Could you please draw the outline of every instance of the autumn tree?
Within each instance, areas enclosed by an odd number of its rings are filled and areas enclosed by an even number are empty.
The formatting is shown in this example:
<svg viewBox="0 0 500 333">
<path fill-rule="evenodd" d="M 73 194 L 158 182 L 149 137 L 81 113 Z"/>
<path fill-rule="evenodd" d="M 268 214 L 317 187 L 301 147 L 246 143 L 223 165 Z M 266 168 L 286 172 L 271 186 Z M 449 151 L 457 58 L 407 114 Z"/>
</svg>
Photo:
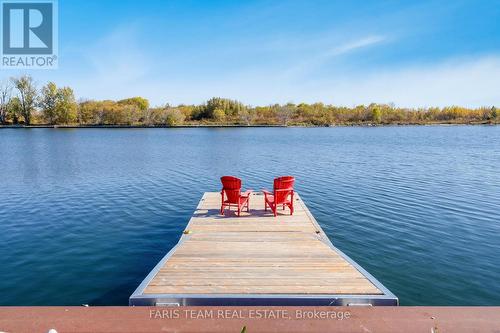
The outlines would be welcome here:
<svg viewBox="0 0 500 333">
<path fill-rule="evenodd" d="M 96 102 L 87 100 L 83 100 L 78 103 L 77 114 L 77 121 L 80 125 L 89 124 L 96 124 L 97 122 L 97 117 L 96 115 L 97 111 L 95 106 Z"/>
<path fill-rule="evenodd" d="M 74 123 L 77 119 L 77 109 L 78 107 L 75 98 L 74 93 L 72 89 L 68 87 L 64 87 L 57 89 L 57 94 L 56 109 L 57 119 L 58 123 L 68 124 L 69 123 Z"/>
<path fill-rule="evenodd" d="M 209 100 L 204 104 L 200 106 L 194 110 L 193 115 L 194 119 L 198 120 L 205 119 L 215 119 L 216 114 L 216 110 L 221 110 L 224 114 L 223 120 L 227 117 L 236 117 L 241 110 L 245 109 L 245 106 L 241 103 L 237 101 L 225 98 L 215 97 Z M 218 115 L 216 117 L 221 118 L 220 111 L 217 111 Z"/>
<path fill-rule="evenodd" d="M 165 111 L 165 123 L 169 126 L 173 126 L 180 125 L 184 122 L 185 118 L 185 115 L 177 108 L 166 108 Z"/>
<path fill-rule="evenodd" d="M 56 110 L 57 98 L 57 88 L 54 82 L 49 82 L 46 86 L 42 87 L 41 92 L 41 96 L 39 105 L 40 105 L 43 117 L 45 121 L 49 124 L 56 124 L 57 114 Z"/>
<path fill-rule="evenodd" d="M 11 79 L 10 85 L 0 84 L 0 124 L 10 123 L 17 124 L 24 119 L 24 124 L 44 122 L 52 124 L 65 124 L 77 122 L 81 125 L 129 125 L 133 124 L 152 125 L 165 125 L 176 126 L 184 123 L 193 124 L 200 123 L 223 124 L 254 124 L 271 125 L 275 124 L 314 125 L 379 123 L 390 124 L 441 123 L 495 123 L 499 121 L 498 110 L 494 107 L 467 108 L 458 106 L 451 106 L 440 108 L 410 108 L 396 107 L 393 103 L 361 105 L 351 107 L 330 105 L 321 103 L 279 104 L 252 107 L 246 106 L 239 101 L 226 98 L 215 97 L 199 105 L 188 105 L 166 106 L 150 108 L 148 100 L 142 97 L 134 97 L 117 100 L 103 100 L 99 101 L 87 100 L 76 103 L 73 91 L 70 87 L 59 88 L 52 81 L 42 87 L 40 97 L 31 77 L 26 75 Z M 37 120 L 40 114 L 44 120 Z M 36 113 L 38 107 L 42 113 Z M 15 89 L 16 94 L 10 94 Z"/>
<path fill-rule="evenodd" d="M 11 100 L 12 87 L 8 81 L 6 82 L 2 82 L 0 85 L 0 123 L 2 124 L 6 124 L 7 120 L 7 116 L 9 107 L 9 104 Z"/>
<path fill-rule="evenodd" d="M 293 104 L 289 104 L 277 107 L 277 116 L 279 121 L 281 125 L 287 126 L 293 114 Z"/>
<path fill-rule="evenodd" d="M 20 104 L 20 113 L 24 120 L 25 125 L 31 125 L 31 117 L 35 109 L 37 101 L 37 90 L 34 82 L 31 76 L 25 75 L 18 78 L 13 78 L 11 79 L 14 86 L 17 90 Z"/>
<path fill-rule="evenodd" d="M 381 123 L 382 119 L 382 112 L 379 106 L 376 105 L 372 107 L 372 119 L 374 123 L 379 124 Z"/>
<path fill-rule="evenodd" d="M 116 102 L 120 105 L 132 105 L 136 106 L 139 110 L 144 111 L 148 109 L 149 107 L 149 102 L 147 99 L 140 97 L 133 97 L 131 98 L 123 99 Z"/>
<path fill-rule="evenodd" d="M 52 82 L 50 82 L 42 88 L 39 106 L 40 107 L 45 121 L 50 124 L 66 124 L 75 122 L 77 119 L 77 109 L 78 107 L 75 100 L 74 94 L 72 89 L 68 87 L 59 88 Z"/>
<path fill-rule="evenodd" d="M 239 114 L 240 121 L 244 124 L 248 126 L 248 125 L 252 124 L 255 118 L 255 110 L 253 109 L 245 108 L 240 111 Z"/>
<path fill-rule="evenodd" d="M 215 121 L 220 122 L 224 122 L 226 118 L 226 114 L 224 110 L 222 109 L 215 109 L 213 112 L 212 117 Z"/>
</svg>

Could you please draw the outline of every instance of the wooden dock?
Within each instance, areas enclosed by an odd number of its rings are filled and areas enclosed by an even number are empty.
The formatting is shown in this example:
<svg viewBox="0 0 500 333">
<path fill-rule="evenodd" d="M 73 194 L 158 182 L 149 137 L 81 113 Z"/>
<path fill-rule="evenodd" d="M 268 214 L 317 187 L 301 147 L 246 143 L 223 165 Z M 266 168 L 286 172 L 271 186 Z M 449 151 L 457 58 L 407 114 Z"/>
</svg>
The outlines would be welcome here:
<svg viewBox="0 0 500 333">
<path fill-rule="evenodd" d="M 398 305 L 398 299 L 372 276 L 339 250 L 333 246 L 298 194 L 294 196 L 295 211 L 291 217 L 287 208 L 276 217 L 269 211 L 264 211 L 264 196 L 254 192 L 250 199 L 250 213 L 244 212 L 238 218 L 233 211 L 220 215 L 220 192 L 207 192 L 203 196 L 178 243 L 158 264 L 145 279 L 130 298 L 130 305 L 362 305 Z"/>
</svg>

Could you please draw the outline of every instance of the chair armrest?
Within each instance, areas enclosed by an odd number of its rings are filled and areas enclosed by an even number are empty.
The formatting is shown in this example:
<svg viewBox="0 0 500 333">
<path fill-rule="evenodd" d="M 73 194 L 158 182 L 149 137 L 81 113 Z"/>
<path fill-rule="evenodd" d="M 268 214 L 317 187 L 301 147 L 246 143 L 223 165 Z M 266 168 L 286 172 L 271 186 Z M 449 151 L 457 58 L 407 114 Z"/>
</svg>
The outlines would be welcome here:
<svg viewBox="0 0 500 333">
<path fill-rule="evenodd" d="M 273 195 L 274 194 L 266 189 L 263 189 L 261 190 L 265 196 L 269 195 Z"/>
<path fill-rule="evenodd" d="M 243 193 L 240 194 L 241 197 L 247 197 L 253 192 L 251 191 L 253 190 L 249 189 L 247 190 Z"/>
<path fill-rule="evenodd" d="M 292 192 L 295 190 L 291 189 L 275 189 L 275 192 Z"/>
</svg>

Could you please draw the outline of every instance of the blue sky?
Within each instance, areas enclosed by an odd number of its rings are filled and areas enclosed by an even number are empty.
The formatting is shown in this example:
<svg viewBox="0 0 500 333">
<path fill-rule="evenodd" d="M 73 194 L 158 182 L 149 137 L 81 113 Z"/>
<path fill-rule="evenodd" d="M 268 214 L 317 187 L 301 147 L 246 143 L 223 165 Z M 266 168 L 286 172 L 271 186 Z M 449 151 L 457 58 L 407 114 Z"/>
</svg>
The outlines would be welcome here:
<svg viewBox="0 0 500 333">
<path fill-rule="evenodd" d="M 116 99 L 139 95 L 148 98 L 153 105 L 188 103 L 199 103 L 213 96 L 233 98 L 251 105 L 263 105 L 278 102 L 322 102 L 349 106 L 374 102 L 414 107 L 453 105 L 477 106 L 500 105 L 500 1 L 256 1 L 161 1 L 59 0 L 59 70 L 29 70 L 40 86 L 49 80 L 73 87 L 78 98 L 97 99 Z M 3 78 L 27 72 L 1 70 Z"/>
</svg>

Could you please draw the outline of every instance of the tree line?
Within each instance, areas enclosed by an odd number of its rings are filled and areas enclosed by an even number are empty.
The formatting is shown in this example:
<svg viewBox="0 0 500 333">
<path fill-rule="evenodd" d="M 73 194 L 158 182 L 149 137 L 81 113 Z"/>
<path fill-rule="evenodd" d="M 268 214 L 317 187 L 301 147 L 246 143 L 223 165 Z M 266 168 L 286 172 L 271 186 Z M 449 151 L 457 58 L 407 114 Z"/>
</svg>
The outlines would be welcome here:
<svg viewBox="0 0 500 333">
<path fill-rule="evenodd" d="M 89 126 L 112 125 L 172 126 L 187 125 L 293 125 L 316 126 L 371 124 L 422 124 L 445 123 L 500 123 L 500 117 L 496 107 L 467 108 L 458 106 L 419 108 L 407 108 L 397 107 L 391 104 L 378 104 L 362 105 L 351 107 L 328 105 L 322 103 L 278 104 L 263 106 L 249 106 L 235 100 L 215 97 L 200 105 L 186 105 L 151 107 L 147 99 L 140 97 L 133 97 L 116 101 L 110 100 L 84 100 L 76 101 L 73 90 L 69 87 L 58 87 L 55 83 L 50 82 L 38 89 L 32 77 L 25 75 L 18 77 L 14 77 L 0 85 L 0 124 L 5 125 L 74 125 Z"/>
</svg>

